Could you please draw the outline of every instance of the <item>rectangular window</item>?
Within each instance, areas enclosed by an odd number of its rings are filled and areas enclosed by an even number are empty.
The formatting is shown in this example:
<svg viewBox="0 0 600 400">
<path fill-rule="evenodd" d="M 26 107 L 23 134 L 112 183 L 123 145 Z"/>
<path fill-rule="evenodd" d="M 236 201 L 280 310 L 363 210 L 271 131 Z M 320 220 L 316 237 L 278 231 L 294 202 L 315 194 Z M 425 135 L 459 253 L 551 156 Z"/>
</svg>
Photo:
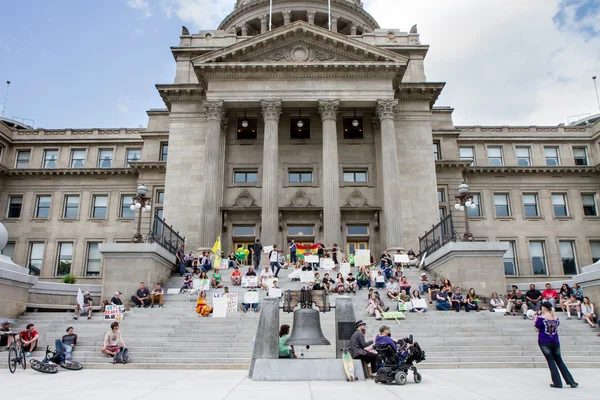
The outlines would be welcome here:
<svg viewBox="0 0 600 400">
<path fill-rule="evenodd" d="M 73 149 L 71 152 L 71 168 L 84 168 L 85 164 L 86 151 L 83 149 Z"/>
<path fill-rule="evenodd" d="M 572 241 L 560 241 L 559 244 L 560 251 L 563 268 L 564 275 L 577 275 L 577 263 L 575 255 L 575 243 Z"/>
<path fill-rule="evenodd" d="M 444 189 L 438 189 L 437 192 L 438 203 L 446 202 L 445 201 L 445 194 Z"/>
<path fill-rule="evenodd" d="M 533 272 L 534 275 L 547 275 L 547 271 L 544 245 L 544 241 L 529 241 L 530 254 Z"/>
<path fill-rule="evenodd" d="M 509 194 L 494 194 L 494 203 L 496 215 L 498 217 L 506 217 L 510 216 Z"/>
<path fill-rule="evenodd" d="M 585 216 L 598 216 L 596 203 L 595 199 L 594 194 L 581 194 L 582 201 L 583 207 L 583 211 Z"/>
<path fill-rule="evenodd" d="M 310 116 L 290 116 L 290 139 L 310 139 Z"/>
<path fill-rule="evenodd" d="M 140 148 L 136 148 L 134 149 L 127 149 L 126 158 L 126 167 L 130 167 L 130 162 L 136 162 L 140 161 L 141 157 L 141 150 Z"/>
<path fill-rule="evenodd" d="M 293 172 L 289 172 L 288 175 L 288 182 L 291 183 L 310 183 L 313 181 L 312 176 L 312 171 L 295 171 Z"/>
<path fill-rule="evenodd" d="M 43 168 L 55 168 L 57 167 L 58 155 L 58 150 L 44 150 L 44 155 Z"/>
<path fill-rule="evenodd" d="M 358 116 L 354 117 L 343 117 L 343 121 L 344 139 L 363 139 L 363 118 Z"/>
<path fill-rule="evenodd" d="M 530 148 L 528 147 L 517 147 L 516 150 L 517 165 L 520 166 L 529 166 L 531 165 Z"/>
<path fill-rule="evenodd" d="M 121 210 L 120 217 L 123 218 L 134 218 L 135 216 L 135 211 L 130 208 L 133 204 L 133 200 L 134 196 L 132 195 L 123 195 L 121 199 Z"/>
<path fill-rule="evenodd" d="M 255 117 L 238 117 L 236 138 L 239 140 L 248 140 L 257 139 L 257 129 L 258 119 Z"/>
<path fill-rule="evenodd" d="M 466 206 L 467 214 L 470 217 L 477 217 L 482 216 L 481 208 L 480 203 L 480 195 L 478 194 L 471 194 L 472 200 L 471 200 L 474 205 L 475 203 L 475 208 L 467 207 Z"/>
<path fill-rule="evenodd" d="M 313 226 L 288 226 L 288 236 L 313 236 L 314 234 Z"/>
<path fill-rule="evenodd" d="M 92 218 L 106 218 L 107 213 L 108 195 L 94 195 L 93 199 L 92 214 Z"/>
<path fill-rule="evenodd" d="M 31 242 L 29 248 L 28 264 L 29 274 L 34 276 L 38 276 L 40 275 L 43 264 L 44 246 L 44 242 Z"/>
<path fill-rule="evenodd" d="M 157 192 L 157 197 L 156 202 L 161 204 L 164 203 L 165 198 L 165 194 L 164 190 L 160 190 L 158 191 Z"/>
<path fill-rule="evenodd" d="M 583 148 L 573 148 L 574 157 L 574 161 L 575 165 L 581 165 L 583 166 L 588 165 L 587 151 L 585 147 L 581 147 Z"/>
<path fill-rule="evenodd" d="M 368 235 L 368 226 L 366 225 L 348 225 L 347 228 L 347 235 Z"/>
<path fill-rule="evenodd" d="M 17 151 L 16 162 L 16 168 L 28 168 L 30 159 L 31 151 L 29 150 L 19 150 Z"/>
<path fill-rule="evenodd" d="M 475 166 L 474 148 L 472 147 L 460 147 L 459 152 L 460 156 L 460 160 L 471 161 L 471 166 Z"/>
<path fill-rule="evenodd" d="M 440 207 L 439 210 L 439 214 L 440 220 L 443 220 L 446 216 L 446 211 L 445 207 Z M 442 225 L 442 229 L 444 229 L 445 225 Z"/>
<path fill-rule="evenodd" d="M 35 218 L 49 218 L 50 213 L 51 197 L 50 195 L 38 195 L 36 201 Z"/>
<path fill-rule="evenodd" d="M 596 263 L 596 262 L 600 261 L 600 241 L 590 241 L 590 249 L 591 251 L 592 263 Z"/>
<path fill-rule="evenodd" d="M 168 157 L 168 143 L 161 143 L 160 152 L 160 161 L 167 161 Z"/>
<path fill-rule="evenodd" d="M 539 217 L 540 215 L 539 211 L 537 194 L 523 194 L 523 200 L 525 217 Z"/>
<path fill-rule="evenodd" d="M 434 160 L 441 160 L 440 143 L 438 142 L 433 142 L 433 148 Z"/>
<path fill-rule="evenodd" d="M 4 249 L 1 250 L 0 253 L 1 254 L 9 258 L 14 261 L 15 242 L 9 242 L 5 245 Z"/>
<path fill-rule="evenodd" d="M 7 218 L 20 218 L 22 209 L 23 197 L 24 196 L 10 196 L 9 199 L 9 204 L 7 214 Z"/>
<path fill-rule="evenodd" d="M 234 226 L 233 227 L 233 235 L 236 236 L 254 236 L 255 234 L 255 227 L 253 226 L 248 226 L 236 225 Z"/>
<path fill-rule="evenodd" d="M 256 170 L 250 170 L 246 171 L 234 171 L 234 183 L 257 183 L 258 174 Z"/>
<path fill-rule="evenodd" d="M 99 243 L 95 242 L 89 242 L 87 246 L 86 274 L 86 276 L 99 276 L 101 269 L 101 254 L 99 251 Z"/>
<path fill-rule="evenodd" d="M 163 228 L 164 229 L 162 224 L 157 224 L 155 229 L 154 234 L 157 236 L 162 236 L 163 232 Z M 163 209 L 159 208 L 157 208 L 155 212 L 155 215 L 159 218 L 164 221 L 163 216 Z"/>
<path fill-rule="evenodd" d="M 113 157 L 113 150 L 111 149 L 100 149 L 99 152 L 98 167 L 103 168 L 110 168 L 112 167 Z"/>
<path fill-rule="evenodd" d="M 64 210 L 63 214 L 63 218 L 74 219 L 78 217 L 79 206 L 80 202 L 80 195 L 66 195 L 65 198 Z"/>
<path fill-rule="evenodd" d="M 544 153 L 547 167 L 548 166 L 559 166 L 560 164 L 559 156 L 558 147 L 544 147 Z"/>
<path fill-rule="evenodd" d="M 343 174 L 343 178 L 344 182 L 357 183 L 364 183 L 368 182 L 368 175 L 367 170 L 344 170 Z"/>
<path fill-rule="evenodd" d="M 490 166 L 503 166 L 503 161 L 502 148 L 500 147 L 488 147 L 488 161 Z"/>
<path fill-rule="evenodd" d="M 505 241 L 509 246 L 503 257 L 503 261 L 505 270 L 505 275 L 513 276 L 517 274 L 516 262 L 515 249 L 515 241 Z"/>
<path fill-rule="evenodd" d="M 555 217 L 565 217 L 569 216 L 567 206 L 566 194 L 552 194 L 552 201 L 554 213 Z"/>
<path fill-rule="evenodd" d="M 67 242 L 60 242 L 59 245 L 59 250 L 57 263 L 56 268 L 56 276 L 64 276 L 70 274 L 71 270 L 72 259 L 73 253 L 73 243 Z"/>
</svg>

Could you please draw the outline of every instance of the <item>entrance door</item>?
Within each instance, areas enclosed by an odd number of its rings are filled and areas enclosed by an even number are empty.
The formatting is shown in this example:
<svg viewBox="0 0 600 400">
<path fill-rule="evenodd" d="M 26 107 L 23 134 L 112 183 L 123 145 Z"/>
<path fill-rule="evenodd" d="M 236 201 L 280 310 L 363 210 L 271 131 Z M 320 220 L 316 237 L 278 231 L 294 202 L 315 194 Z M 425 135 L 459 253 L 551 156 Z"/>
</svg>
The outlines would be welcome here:
<svg viewBox="0 0 600 400">
<path fill-rule="evenodd" d="M 348 241 L 347 244 L 348 255 L 352 254 L 353 253 L 357 250 L 369 249 L 368 248 L 368 242 L 360 241 Z"/>
<path fill-rule="evenodd" d="M 249 246 L 253 244 L 253 242 L 233 242 L 234 246 L 235 252 L 241 247 L 248 250 L 250 252 L 249 253 L 245 260 L 241 261 L 243 265 L 252 265 L 252 254 L 251 254 Z"/>
</svg>

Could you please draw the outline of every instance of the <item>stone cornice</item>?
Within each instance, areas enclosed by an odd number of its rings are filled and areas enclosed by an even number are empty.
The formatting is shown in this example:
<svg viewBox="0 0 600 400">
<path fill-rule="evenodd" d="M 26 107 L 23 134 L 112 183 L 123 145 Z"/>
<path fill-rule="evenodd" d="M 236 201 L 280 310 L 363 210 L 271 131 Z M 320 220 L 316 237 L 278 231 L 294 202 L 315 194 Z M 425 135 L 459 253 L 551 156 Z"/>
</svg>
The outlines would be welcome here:
<svg viewBox="0 0 600 400">
<path fill-rule="evenodd" d="M 36 139 L 40 138 L 49 139 L 67 136 L 72 137 L 76 137 L 84 139 L 91 139 L 92 135 L 96 139 L 100 136 L 107 136 L 107 137 L 119 135 L 140 135 L 146 130 L 143 128 L 117 128 L 103 129 L 99 128 L 79 129 L 68 128 L 62 129 L 48 129 L 38 128 L 40 129 L 28 130 L 17 130 L 12 132 L 12 140 L 20 140 L 35 137 Z"/>
<path fill-rule="evenodd" d="M 468 168 L 471 163 L 471 161 L 465 160 L 435 160 L 435 162 L 436 170 L 447 169 L 463 169 Z"/>
<path fill-rule="evenodd" d="M 141 162 L 139 161 L 137 162 L 128 162 L 132 169 L 136 170 L 147 169 L 166 169 L 167 163 L 166 161 Z"/>
<path fill-rule="evenodd" d="M 12 168 L 10 169 L 0 169 L 0 174 L 8 176 L 55 176 L 78 175 L 136 175 L 138 170 L 131 168 L 58 168 L 54 169 L 30 168 L 19 168 L 21 169 Z"/>
<path fill-rule="evenodd" d="M 445 82 L 416 82 L 414 83 L 399 83 L 396 92 L 396 97 L 401 100 L 425 100 L 429 101 L 430 108 L 432 108 L 441 93 L 441 92 L 445 85 Z"/>
<path fill-rule="evenodd" d="M 506 173 L 510 174 L 523 173 L 594 173 L 600 173 L 600 164 L 593 166 L 473 166 L 465 169 L 465 172 L 474 174 L 477 173 Z"/>
<path fill-rule="evenodd" d="M 592 131 L 587 127 L 552 126 L 506 126 L 508 125 L 500 126 L 484 126 L 476 125 L 474 126 L 456 126 L 456 128 L 463 132 L 490 133 L 553 133 L 572 132 L 587 133 Z"/>
<path fill-rule="evenodd" d="M 173 101 L 201 101 L 205 99 L 205 92 L 200 84 L 157 84 L 156 87 L 161 97 L 170 111 L 171 105 Z"/>
</svg>

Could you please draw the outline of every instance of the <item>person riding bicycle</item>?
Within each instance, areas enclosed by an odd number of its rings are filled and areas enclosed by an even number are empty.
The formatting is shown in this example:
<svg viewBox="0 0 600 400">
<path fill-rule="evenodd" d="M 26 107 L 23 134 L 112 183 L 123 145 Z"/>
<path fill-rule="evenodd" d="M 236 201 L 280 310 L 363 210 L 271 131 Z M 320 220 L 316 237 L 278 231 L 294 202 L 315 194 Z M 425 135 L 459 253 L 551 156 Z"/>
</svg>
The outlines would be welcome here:
<svg viewBox="0 0 600 400">
<path fill-rule="evenodd" d="M 60 351 L 60 352 L 64 353 L 66 360 L 72 360 L 72 353 L 76 344 L 77 340 L 77 336 L 74 332 L 73 326 L 66 329 L 67 334 L 63 335 L 62 339 L 56 339 L 55 342 L 56 351 Z"/>
</svg>

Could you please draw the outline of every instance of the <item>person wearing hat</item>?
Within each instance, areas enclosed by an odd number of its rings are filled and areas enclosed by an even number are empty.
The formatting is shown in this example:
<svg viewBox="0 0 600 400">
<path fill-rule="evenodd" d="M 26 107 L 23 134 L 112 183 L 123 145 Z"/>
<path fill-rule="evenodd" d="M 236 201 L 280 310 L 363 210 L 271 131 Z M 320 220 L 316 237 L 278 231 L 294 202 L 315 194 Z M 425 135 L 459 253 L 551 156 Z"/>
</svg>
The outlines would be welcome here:
<svg viewBox="0 0 600 400">
<path fill-rule="evenodd" d="M 241 278 L 242 278 L 240 270 L 238 265 L 236 265 L 234 269 L 230 275 L 230 278 L 233 286 L 240 286 L 241 284 Z"/>
<path fill-rule="evenodd" d="M 91 321 L 91 316 L 92 312 L 93 302 L 89 291 L 84 291 L 83 304 L 76 304 L 74 312 L 73 320 L 77 320 L 79 315 L 88 315 L 87 319 Z"/>
<path fill-rule="evenodd" d="M 0 330 L 0 351 L 4 350 L 6 347 L 6 349 L 11 345 L 12 341 L 12 336 L 6 334 L 2 334 L 5 332 L 9 332 L 11 331 L 10 327 L 10 323 L 8 320 L 4 320 L 2 323 Z"/>
<path fill-rule="evenodd" d="M 427 277 L 427 275 L 426 273 L 422 273 L 420 279 L 420 284 L 419 282 L 420 290 L 420 294 L 423 294 L 428 292 L 430 287 L 430 283 Z"/>
<path fill-rule="evenodd" d="M 376 337 L 375 344 L 379 346 L 382 345 L 391 345 L 395 352 L 399 351 L 398 350 L 398 346 L 397 345 L 391 337 L 391 331 L 390 327 L 386 325 L 382 325 L 379 329 L 380 334 Z"/>
<path fill-rule="evenodd" d="M 116 291 L 110 301 L 111 304 L 114 305 L 120 306 L 123 305 L 121 298 L 120 300 L 120 295 L 121 293 L 122 292 Z"/>
<path fill-rule="evenodd" d="M 359 359 L 371 365 L 371 375 L 376 375 L 379 365 L 377 354 L 365 349 L 373 344 L 372 340 L 367 342 L 365 339 L 366 323 L 362 320 L 358 320 L 355 325 L 357 330 L 352 335 L 350 339 L 350 351 L 354 359 Z"/>
</svg>

